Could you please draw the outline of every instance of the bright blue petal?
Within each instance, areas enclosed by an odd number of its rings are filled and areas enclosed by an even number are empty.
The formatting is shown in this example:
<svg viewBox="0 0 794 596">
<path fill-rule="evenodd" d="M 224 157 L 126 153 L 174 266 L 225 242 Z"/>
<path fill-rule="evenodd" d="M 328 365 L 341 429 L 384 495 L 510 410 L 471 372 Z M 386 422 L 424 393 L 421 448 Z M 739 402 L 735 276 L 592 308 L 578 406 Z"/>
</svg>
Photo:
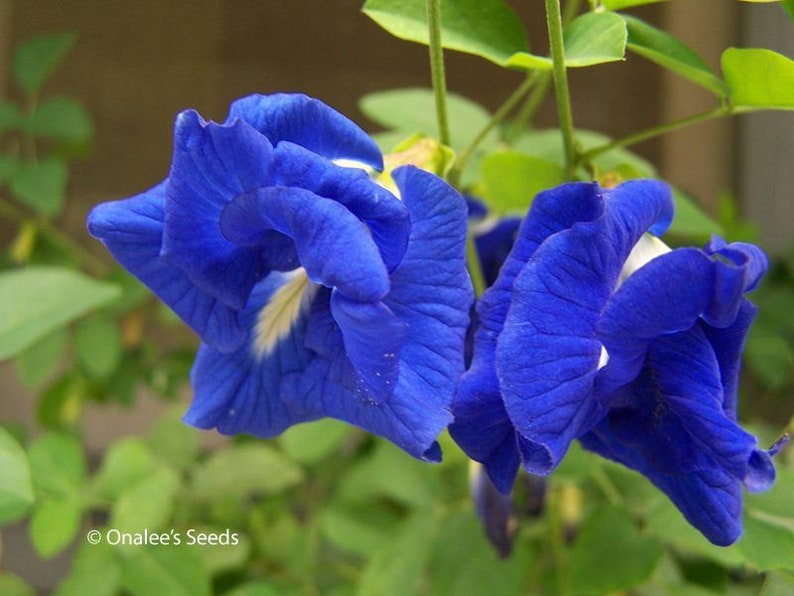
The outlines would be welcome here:
<svg viewBox="0 0 794 596">
<path fill-rule="evenodd" d="M 338 288 L 346 297 L 362 302 L 378 302 L 389 290 L 388 272 L 366 227 L 340 203 L 299 188 L 271 187 L 242 194 L 227 205 L 220 216 L 220 228 L 226 238 L 238 244 L 249 246 L 265 241 L 267 232 L 274 230 L 292 238 L 302 267 L 307 271 L 309 278 L 328 287 Z"/>
<path fill-rule="evenodd" d="M 604 421 L 594 429 L 595 440 L 589 436 L 582 439 L 585 446 L 641 472 L 668 495 L 689 521 L 716 544 L 729 544 L 741 533 L 741 485 L 747 475 L 761 466 L 750 466 L 758 451 L 756 438 L 741 429 L 723 408 L 723 390 L 718 364 L 708 339 L 697 326 L 689 330 L 655 339 L 650 345 L 642 373 L 636 381 L 619 392 L 619 407 L 612 408 Z"/>
<path fill-rule="evenodd" d="M 272 156 L 272 147 L 266 138 L 241 120 L 227 126 L 204 122 L 195 111 L 186 111 L 179 115 L 176 122 L 174 155 L 166 193 L 167 198 L 163 250 L 163 255 L 183 269 L 198 287 L 234 308 L 241 309 L 245 304 L 252 288 L 264 273 L 257 249 L 233 244 L 222 235 L 218 223 L 222 208 L 236 196 L 268 184 L 268 165 Z"/>
<path fill-rule="evenodd" d="M 88 227 L 91 234 L 102 241 L 116 259 L 167 304 L 210 345 L 221 351 L 231 351 L 239 347 L 245 339 L 246 331 L 238 323 L 236 312 L 215 298 L 199 290 L 183 271 L 160 256 L 163 228 L 166 181 L 143 193 L 126 200 L 104 203 L 94 208 L 88 218 Z"/>
<path fill-rule="evenodd" d="M 438 461 L 441 454 L 435 439 L 450 420 L 449 406 L 455 381 L 462 370 L 462 347 L 472 293 L 465 267 L 465 207 L 460 196 L 434 176 L 411 168 L 395 174 L 411 214 L 412 232 L 404 260 L 392 276 L 391 291 L 382 302 L 404 326 L 405 334 L 399 356 L 399 375 L 393 395 L 380 395 L 361 375 L 347 355 L 341 329 L 331 313 L 331 291 L 321 287 L 285 335 L 264 353 L 252 348 L 254 337 L 235 354 L 222 354 L 202 346 L 191 377 L 197 394 L 185 420 L 202 428 L 217 427 L 224 433 L 244 432 L 271 437 L 293 423 L 330 415 L 387 438 L 417 458 Z M 256 330 L 260 314 L 289 279 L 289 274 L 272 272 L 256 287 L 241 319 L 246 326 Z M 347 318 L 365 313 L 364 320 L 382 314 L 380 307 L 356 312 L 346 309 L 341 319 L 352 333 L 354 350 L 363 350 L 364 328 Z"/>
<path fill-rule="evenodd" d="M 318 418 L 322 415 L 321 410 L 299 396 L 283 396 L 281 386 L 284 376 L 298 370 L 304 370 L 315 356 L 304 344 L 309 307 L 294 322 L 289 332 L 266 353 L 260 355 L 254 347 L 257 321 L 262 310 L 291 277 L 288 273 L 272 272 L 254 288 L 248 305 L 238 318 L 248 331 L 246 343 L 233 353 L 221 353 L 204 344 L 200 347 L 190 375 L 195 397 L 184 419 L 187 423 L 203 429 L 217 428 L 223 434 L 246 433 L 261 437 L 276 436 L 293 424 Z"/>
<path fill-rule="evenodd" d="M 345 168 L 319 158 L 304 148 L 290 143 L 282 143 L 276 149 L 271 172 L 273 185 L 302 187 L 318 195 L 338 202 L 367 224 L 390 273 L 400 262 L 407 246 L 410 229 L 410 218 L 406 206 L 386 189 L 372 181 L 364 171 L 356 168 Z"/>
<path fill-rule="evenodd" d="M 748 331 L 757 311 L 756 307 L 747 300 L 743 300 L 735 321 L 730 326 L 722 328 L 713 327 L 703 322 L 701 326 L 713 349 L 719 364 L 721 380 L 724 392 L 723 409 L 729 417 L 736 419 L 737 415 L 739 375 L 745 342 Z"/>
<path fill-rule="evenodd" d="M 746 258 L 739 266 L 710 258 L 705 252 L 692 248 L 682 248 L 657 257 L 631 275 L 609 301 L 598 326 L 598 336 L 604 344 L 611 359 L 598 382 L 603 386 L 601 391 L 606 393 L 636 377 L 642 364 L 647 342 L 658 336 L 688 329 L 701 317 L 712 326 L 727 327 L 735 320 L 744 301 L 743 292 L 754 279 L 748 279 L 749 264 Z"/>
<path fill-rule="evenodd" d="M 577 223 L 568 229 L 548 237 L 534 253 L 515 281 L 510 309 L 497 345 L 496 363 L 506 410 L 522 439 L 519 443 L 525 467 L 532 473 L 547 474 L 558 464 L 572 441 L 588 429 L 602 413 L 591 396 L 602 347 L 595 332 L 601 312 L 616 284 L 624 262 L 639 239 L 649 228 L 662 229 L 672 217 L 672 200 L 667 186 L 654 181 L 632 181 L 604 193 L 603 215 L 594 220 Z"/>
<path fill-rule="evenodd" d="M 286 141 L 300 145 L 329 159 L 346 159 L 358 161 L 379 170 L 383 167 L 381 154 L 376 142 L 354 123 L 319 100 L 300 94 L 284 94 L 262 95 L 249 95 L 232 103 L 226 123 L 230 123 L 238 118 L 247 122 L 270 140 L 273 145 Z"/>
<path fill-rule="evenodd" d="M 399 354 L 406 331 L 406 324 L 400 321 L 389 308 L 381 302 L 373 303 L 364 303 L 348 299 L 339 290 L 333 290 L 331 298 L 331 313 L 341 330 L 346 354 L 356 371 L 370 387 L 374 396 L 381 401 L 391 395 L 396 387 L 400 369 Z"/>
<path fill-rule="evenodd" d="M 520 460 L 514 427 L 505 410 L 495 366 L 496 337 L 501 333 L 512 297 L 512 289 L 517 276 L 543 241 L 551 235 L 566 229 L 580 221 L 590 221 L 601 215 L 603 206 L 597 185 L 577 183 L 562 186 L 539 194 L 533 202 L 528 215 L 521 224 L 513 248 L 501 268 L 497 279 L 477 303 L 478 326 L 475 336 L 474 355 L 470 369 L 461 377 L 453 405 L 455 419 L 449 430 L 452 437 L 471 458 L 484 464 L 491 481 L 501 491 L 506 493 L 511 490 Z"/>
</svg>

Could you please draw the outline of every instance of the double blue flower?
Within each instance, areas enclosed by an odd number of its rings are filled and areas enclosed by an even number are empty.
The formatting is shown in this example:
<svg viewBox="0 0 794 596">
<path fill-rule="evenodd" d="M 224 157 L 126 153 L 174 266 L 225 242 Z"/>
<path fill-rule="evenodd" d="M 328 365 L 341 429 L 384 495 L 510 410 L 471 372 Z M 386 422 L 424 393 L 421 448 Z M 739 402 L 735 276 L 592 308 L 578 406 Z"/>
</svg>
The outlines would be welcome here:
<svg viewBox="0 0 794 596">
<path fill-rule="evenodd" d="M 399 198 L 375 182 L 365 169 L 382 169 L 382 156 L 371 138 L 349 120 L 318 101 L 299 95 L 252 96 L 234 102 L 224 123 L 206 122 L 193 110 L 177 116 L 172 165 L 167 179 L 141 195 L 97 206 L 89 217 L 89 232 L 198 333 L 202 341 L 191 375 L 195 398 L 184 420 L 198 427 L 270 438 L 296 423 L 331 415 L 387 438 L 417 458 L 438 462 L 441 454 L 435 437 L 446 427 L 471 458 L 483 463 L 494 486 L 509 494 L 520 465 L 538 476 L 553 472 L 573 441 L 644 474 L 673 500 L 689 521 L 717 545 L 733 543 L 741 532 L 742 486 L 762 491 L 774 482 L 773 449 L 763 450 L 736 420 L 738 373 L 744 340 L 756 309 L 743 295 L 755 288 L 768 263 L 755 246 L 715 239 L 704 249 L 669 249 L 658 240 L 672 219 L 673 206 L 668 187 L 656 181 L 631 181 L 609 191 L 588 183 L 567 184 L 537 195 L 526 218 L 473 229 L 490 287 L 478 302 L 472 364 L 464 374 L 464 344 L 473 296 L 465 264 L 467 203 L 440 178 L 409 165 L 392 172 Z"/>
<path fill-rule="evenodd" d="M 472 458 L 484 464 L 495 487 L 509 493 L 520 464 L 533 474 L 547 475 L 559 464 L 573 440 L 580 439 L 585 447 L 642 473 L 670 497 L 687 519 L 716 544 L 733 543 L 741 532 L 742 484 L 752 491 L 766 490 L 774 480 L 773 450 L 765 451 L 736 421 L 738 372 L 744 340 L 756 309 L 743 295 L 755 288 L 768 263 L 756 246 L 714 239 L 705 249 L 684 248 L 671 251 L 656 238 L 671 222 L 674 207 L 668 187 L 657 181 L 633 181 L 608 191 L 589 183 L 571 183 L 537 195 L 518 233 L 518 238 L 497 279 L 478 304 L 479 321 L 472 365 L 462 378 L 453 407 L 456 420 L 449 428 L 453 437 Z"/>
<path fill-rule="evenodd" d="M 451 419 L 449 407 L 463 364 L 463 343 L 473 296 L 465 264 L 466 205 L 461 196 L 437 177 L 409 166 L 393 172 L 400 199 L 371 180 L 363 169 L 338 164 L 352 162 L 376 169 L 382 168 L 382 156 L 371 138 L 346 118 L 320 102 L 301 95 L 256 95 L 234 102 L 225 123 L 206 122 L 194 111 L 183 112 L 176 119 L 173 158 L 169 178 L 150 190 L 128 199 L 99 205 L 89 216 L 89 231 L 106 245 L 117 260 L 149 287 L 201 336 L 202 344 L 192 371 L 194 401 L 184 420 L 198 427 L 270 437 L 297 423 L 331 415 L 388 438 L 417 458 L 438 461 L 441 453 L 435 439 Z"/>
</svg>

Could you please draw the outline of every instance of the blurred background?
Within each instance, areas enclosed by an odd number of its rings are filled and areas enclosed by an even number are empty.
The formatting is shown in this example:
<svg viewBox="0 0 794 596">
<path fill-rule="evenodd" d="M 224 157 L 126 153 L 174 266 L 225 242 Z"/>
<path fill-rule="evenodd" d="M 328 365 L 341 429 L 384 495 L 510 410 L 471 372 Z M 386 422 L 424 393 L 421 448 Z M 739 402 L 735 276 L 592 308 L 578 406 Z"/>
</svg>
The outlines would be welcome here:
<svg viewBox="0 0 794 596">
<path fill-rule="evenodd" d="M 170 163 L 172 126 L 175 113 L 192 106 L 206 118 L 222 120 L 231 101 L 246 94 L 297 91 L 318 97 L 374 133 L 378 128 L 357 109 L 361 95 L 397 87 L 430 87 L 427 48 L 392 38 L 361 13 L 359 0 L 168 0 L 0 0 L 0 96 L 16 98 L 8 67 L 12 52 L 25 40 L 45 33 L 76 32 L 76 45 L 45 88 L 47 93 L 69 95 L 83 102 L 94 123 L 93 141 L 72 163 L 68 186 L 69 205 L 57 221 L 58 228 L 74 235 L 83 246 L 105 260 L 105 250 L 83 232 L 85 217 L 92 204 L 133 195 L 165 178 Z M 730 196 L 743 217 L 757 227 L 756 242 L 781 259 L 791 249 L 794 209 L 790 155 L 794 155 L 794 119 L 788 112 L 745 115 L 697 125 L 633 148 L 657 166 L 661 176 L 693 195 L 710 215 L 720 216 L 720 197 Z M 574 124 L 615 137 L 710 108 L 714 99 L 696 86 L 668 74 L 633 54 L 627 62 L 571 71 Z M 793 29 L 778 7 L 721 0 L 677 1 L 637 8 L 632 12 L 687 42 L 719 73 L 719 54 L 727 46 L 763 46 L 794 57 Z M 479 58 L 447 52 L 447 87 L 494 111 L 524 78 L 520 73 L 501 70 Z M 140 431 L 166 408 L 161 401 L 143 394 L 133 407 L 116 404 L 86 406 L 84 440 L 89 456 L 97 460 L 111 439 Z M 22 527 L 3 534 L 3 568 L 14 571 L 45 591 L 68 572 L 68 555 L 43 564 L 32 552 Z M 0 363 L 0 422 L 17 421 L 36 428 L 35 402 L 19 382 L 12 364 Z M 547 45 L 542 0 L 509 1 L 527 26 L 534 52 L 545 53 Z M 551 96 L 537 116 L 540 126 L 556 125 Z M 788 419 L 792 403 L 779 400 L 768 405 L 768 414 Z M 15 225 L 0 220 L 0 242 L 6 249 L 14 238 Z M 204 440 L 210 445 L 215 438 L 204 432 Z M 185 388 L 179 400 L 190 399 Z"/>
</svg>

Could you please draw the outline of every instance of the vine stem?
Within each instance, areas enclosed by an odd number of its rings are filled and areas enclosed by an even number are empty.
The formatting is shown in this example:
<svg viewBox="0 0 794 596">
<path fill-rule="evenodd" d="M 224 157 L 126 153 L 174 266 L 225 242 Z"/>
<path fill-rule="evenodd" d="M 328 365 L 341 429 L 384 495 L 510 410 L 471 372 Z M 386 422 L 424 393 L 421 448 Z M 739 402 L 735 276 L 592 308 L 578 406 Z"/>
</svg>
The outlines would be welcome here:
<svg viewBox="0 0 794 596">
<path fill-rule="evenodd" d="M 432 84 L 434 93 L 439 135 L 439 141 L 444 145 L 450 146 L 450 139 L 446 100 L 446 87 L 443 52 L 441 41 L 441 0 L 427 0 L 426 4 L 429 39 L 429 49 Z"/>
<path fill-rule="evenodd" d="M 508 114 L 513 110 L 527 93 L 532 89 L 538 77 L 536 71 L 527 76 L 523 83 L 509 96 L 493 115 L 487 123 L 475 136 L 468 145 L 464 148 L 456 159 L 449 176 L 450 182 L 454 185 L 457 183 L 461 175 L 473 153 L 479 145 L 490 132 L 503 121 Z"/>
<path fill-rule="evenodd" d="M 576 165 L 576 154 L 573 124 L 564 53 L 562 20 L 559 0 L 545 0 L 547 25 L 549 34 L 550 48 L 553 65 L 553 77 L 559 122 L 563 140 L 567 176 L 572 179 Z"/>
<path fill-rule="evenodd" d="M 730 115 L 732 112 L 722 107 L 718 107 L 707 111 L 695 114 L 663 124 L 643 130 L 586 151 L 580 157 L 581 162 L 586 162 L 604 153 L 617 148 L 625 147 L 665 134 L 695 123 L 705 121 L 719 117 Z"/>
<path fill-rule="evenodd" d="M 31 218 L 23 211 L 7 200 L 0 198 L 0 216 L 20 224 L 28 221 L 33 222 L 36 228 L 61 246 L 69 249 L 82 263 L 89 272 L 101 276 L 107 272 L 108 266 L 104 261 L 75 241 L 72 237 L 58 229 L 49 221 L 43 218 Z"/>
<path fill-rule="evenodd" d="M 466 243 L 466 254 L 467 266 L 471 279 L 476 299 L 481 297 L 486 289 L 486 284 L 476 247 L 474 236 L 470 226 L 467 236 Z"/>
</svg>

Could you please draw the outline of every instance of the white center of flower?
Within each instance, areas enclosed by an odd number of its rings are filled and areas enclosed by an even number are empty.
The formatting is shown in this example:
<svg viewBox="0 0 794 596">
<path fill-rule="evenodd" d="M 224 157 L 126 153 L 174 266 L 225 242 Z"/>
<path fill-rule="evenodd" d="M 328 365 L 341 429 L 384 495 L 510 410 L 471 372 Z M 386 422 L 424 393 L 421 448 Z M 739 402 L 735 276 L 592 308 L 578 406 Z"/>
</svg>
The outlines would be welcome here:
<svg viewBox="0 0 794 596">
<path fill-rule="evenodd" d="M 658 238 L 648 233 L 644 233 L 637 243 L 636 243 L 623 266 L 617 284 L 618 288 L 632 274 L 638 270 L 643 266 L 655 258 L 673 250 Z"/>
<path fill-rule="evenodd" d="M 336 165 L 341 167 L 350 168 L 355 168 L 363 170 L 371 176 L 374 172 L 373 168 L 366 164 L 352 159 L 342 158 L 338 158 L 331 161 Z"/>
<path fill-rule="evenodd" d="M 597 368 L 599 370 L 606 366 L 610 358 L 605 346 L 602 345 L 601 350 L 600 356 Z"/>
<path fill-rule="evenodd" d="M 262 358 L 271 352 L 282 339 L 290 333 L 293 325 L 310 304 L 316 293 L 318 285 L 310 282 L 303 268 L 298 268 L 289 272 L 282 274 L 286 281 L 274 292 L 269 301 L 259 313 L 254 330 L 253 350 L 258 358 Z M 270 275 L 280 275 L 275 272 Z"/>
</svg>

